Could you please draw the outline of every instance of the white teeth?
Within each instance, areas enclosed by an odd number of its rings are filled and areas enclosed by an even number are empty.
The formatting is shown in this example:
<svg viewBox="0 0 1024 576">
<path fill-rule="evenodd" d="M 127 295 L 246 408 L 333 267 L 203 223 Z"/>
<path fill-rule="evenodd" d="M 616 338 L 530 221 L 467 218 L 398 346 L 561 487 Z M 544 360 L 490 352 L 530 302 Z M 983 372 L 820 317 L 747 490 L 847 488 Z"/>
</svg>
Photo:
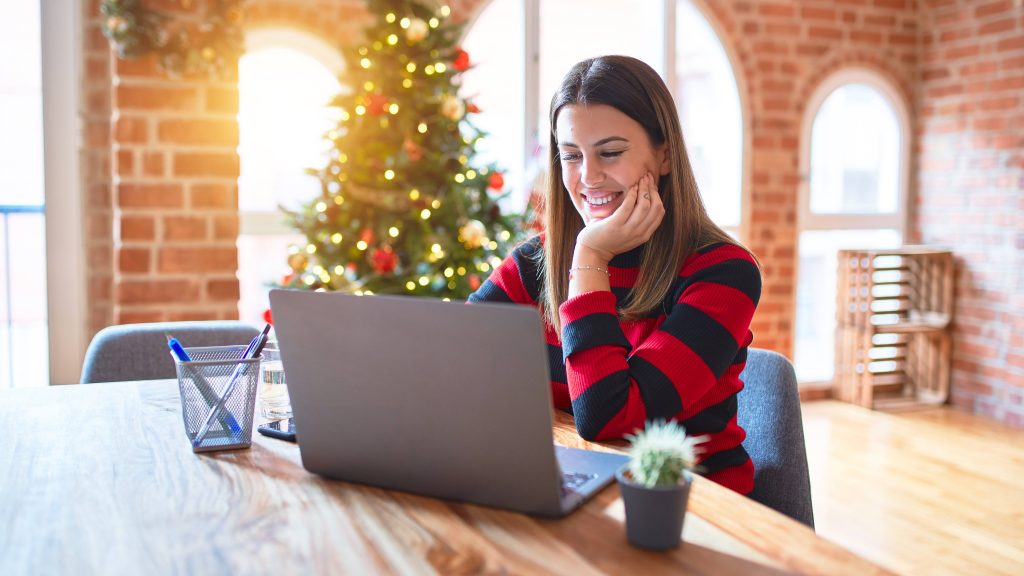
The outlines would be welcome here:
<svg viewBox="0 0 1024 576">
<path fill-rule="evenodd" d="M 594 198 L 588 197 L 587 200 L 588 203 L 593 206 L 601 206 L 610 203 L 619 194 L 615 194 L 604 197 L 596 199 Z"/>
</svg>

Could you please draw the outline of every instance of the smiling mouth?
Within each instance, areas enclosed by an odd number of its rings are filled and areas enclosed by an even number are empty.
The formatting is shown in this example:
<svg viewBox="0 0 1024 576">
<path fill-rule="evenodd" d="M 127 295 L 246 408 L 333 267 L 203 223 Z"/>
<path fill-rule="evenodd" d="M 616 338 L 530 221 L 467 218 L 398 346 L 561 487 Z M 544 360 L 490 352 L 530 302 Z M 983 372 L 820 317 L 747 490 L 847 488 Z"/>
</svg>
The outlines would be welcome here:
<svg viewBox="0 0 1024 576">
<path fill-rule="evenodd" d="M 583 195 L 584 200 L 588 205 L 597 207 L 605 205 L 610 203 L 617 198 L 623 193 L 621 192 L 617 192 L 612 194 L 604 196 L 598 198 L 594 198 L 586 195 Z"/>
</svg>

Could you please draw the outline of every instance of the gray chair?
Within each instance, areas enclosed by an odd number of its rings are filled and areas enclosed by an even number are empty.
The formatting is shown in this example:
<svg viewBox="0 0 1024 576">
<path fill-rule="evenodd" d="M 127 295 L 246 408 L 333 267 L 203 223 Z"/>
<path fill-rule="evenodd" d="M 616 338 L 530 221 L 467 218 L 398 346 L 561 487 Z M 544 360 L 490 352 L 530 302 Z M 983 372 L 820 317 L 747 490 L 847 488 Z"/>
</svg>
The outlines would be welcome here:
<svg viewBox="0 0 1024 576">
<path fill-rule="evenodd" d="M 184 348 L 195 347 L 229 345 L 246 345 L 259 333 L 259 329 L 249 324 L 238 321 L 187 321 L 183 322 L 171 322 L 115 325 L 104 328 L 94 336 L 87 350 L 82 370 L 81 383 L 87 383 L 176 378 L 176 369 L 167 344 L 166 334 L 177 338 Z"/>
<path fill-rule="evenodd" d="M 767 350 L 749 349 L 745 368 L 740 377 L 746 385 L 738 395 L 738 423 L 748 432 L 744 447 L 755 465 L 755 480 L 751 498 L 813 528 L 814 524 L 810 482 L 797 381 L 792 365 L 783 355 Z"/>
</svg>

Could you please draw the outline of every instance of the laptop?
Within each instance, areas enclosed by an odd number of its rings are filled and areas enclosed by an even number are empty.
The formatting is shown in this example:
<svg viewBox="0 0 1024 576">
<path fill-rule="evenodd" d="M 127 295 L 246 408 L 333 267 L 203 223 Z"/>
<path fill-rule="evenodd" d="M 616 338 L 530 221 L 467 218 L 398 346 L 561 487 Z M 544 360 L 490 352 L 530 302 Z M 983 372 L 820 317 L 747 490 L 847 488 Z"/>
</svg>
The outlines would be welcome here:
<svg viewBox="0 0 1024 576">
<path fill-rule="evenodd" d="M 339 293 L 273 289 L 270 293 L 270 304 L 289 389 L 302 463 L 308 471 L 330 478 L 551 517 L 565 516 L 610 482 L 626 456 L 575 449 L 554 445 L 549 370 L 540 316 L 534 308 L 505 304 L 465 304 L 418 297 L 352 295 Z"/>
</svg>

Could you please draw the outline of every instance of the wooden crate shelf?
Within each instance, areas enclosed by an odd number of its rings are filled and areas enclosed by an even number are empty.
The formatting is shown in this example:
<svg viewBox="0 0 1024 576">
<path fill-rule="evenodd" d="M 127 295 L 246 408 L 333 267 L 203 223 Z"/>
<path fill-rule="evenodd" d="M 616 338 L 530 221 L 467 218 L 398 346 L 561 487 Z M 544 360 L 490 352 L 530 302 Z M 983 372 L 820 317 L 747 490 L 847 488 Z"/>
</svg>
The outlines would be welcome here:
<svg viewBox="0 0 1024 576">
<path fill-rule="evenodd" d="M 948 399 L 951 358 L 950 328 L 953 306 L 954 263 L 951 251 L 920 247 L 905 247 L 891 250 L 840 250 L 838 260 L 836 363 L 833 393 L 835 398 L 870 408 L 893 410 L 940 404 Z"/>
</svg>

